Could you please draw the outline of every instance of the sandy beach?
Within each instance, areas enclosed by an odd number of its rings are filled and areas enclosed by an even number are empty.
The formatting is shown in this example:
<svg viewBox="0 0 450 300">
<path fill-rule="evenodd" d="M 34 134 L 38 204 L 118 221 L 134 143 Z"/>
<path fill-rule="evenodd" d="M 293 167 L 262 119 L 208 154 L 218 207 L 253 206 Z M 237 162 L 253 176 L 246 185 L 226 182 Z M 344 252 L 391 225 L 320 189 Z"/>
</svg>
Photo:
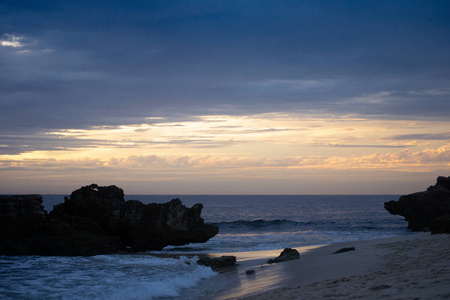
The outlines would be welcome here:
<svg viewBox="0 0 450 300">
<path fill-rule="evenodd" d="M 316 248 L 306 248 L 298 249 L 301 255 L 301 259 L 277 264 L 266 264 L 266 259 L 276 257 L 280 251 L 261 252 L 259 257 L 250 259 L 251 254 L 237 254 L 239 265 L 237 269 L 226 274 L 233 283 L 225 292 L 215 299 L 243 299 L 247 300 L 256 299 L 450 299 L 450 235 L 446 234 L 431 235 L 427 232 L 410 235 L 371 240 L 340 243 L 327 245 Z M 355 251 L 333 254 L 337 250 L 347 247 L 354 247 Z M 245 271 L 251 268 L 256 272 L 251 275 L 246 275 Z"/>
</svg>

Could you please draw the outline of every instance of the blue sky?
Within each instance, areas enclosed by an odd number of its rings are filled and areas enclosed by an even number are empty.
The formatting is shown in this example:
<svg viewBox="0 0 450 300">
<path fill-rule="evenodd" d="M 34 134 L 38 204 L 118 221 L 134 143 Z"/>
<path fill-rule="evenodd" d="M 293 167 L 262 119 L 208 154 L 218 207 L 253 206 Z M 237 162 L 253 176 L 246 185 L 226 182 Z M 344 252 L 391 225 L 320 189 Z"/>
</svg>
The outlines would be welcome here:
<svg viewBox="0 0 450 300">
<path fill-rule="evenodd" d="M 126 161 L 136 152 L 144 158 L 156 156 L 175 163 L 183 155 L 194 161 L 200 157 L 279 160 L 297 158 L 346 159 L 352 161 L 336 167 L 336 172 L 348 180 L 367 176 L 367 182 L 379 176 L 379 183 L 367 190 L 361 189 L 361 183 L 342 189 L 341 193 L 371 193 L 384 189 L 396 193 L 394 181 L 398 183 L 398 192 L 403 192 L 427 179 L 431 185 L 437 175 L 448 175 L 450 135 L 450 3 L 446 1 L 410 1 L 1 1 L 0 6 L 0 169 L 5 191 L 34 190 L 44 185 L 50 191 L 55 183 L 69 190 L 75 184 L 89 184 L 105 177 L 105 184 L 129 185 L 132 191 L 147 193 L 171 193 L 171 189 L 188 193 L 223 193 L 235 189 L 236 193 L 255 193 L 268 182 L 277 182 L 278 175 L 268 172 L 262 181 L 253 175 L 242 175 L 240 181 L 221 176 L 218 165 L 200 171 L 215 174 L 205 179 L 159 167 L 166 177 L 154 179 L 151 168 L 139 171 L 140 178 L 149 176 L 149 180 L 137 185 L 132 166 L 122 165 L 113 170 L 111 160 Z M 390 154 L 392 171 L 387 175 L 362 166 L 359 175 L 351 175 L 358 164 L 356 158 Z M 295 163 L 277 171 L 298 169 L 290 184 L 294 186 L 306 176 L 309 183 L 320 182 L 327 173 L 311 166 L 308 172 Z M 440 155 L 434 165 L 426 165 L 424 160 L 399 165 L 400 151 L 409 151 L 409 156 L 434 151 Z M 320 193 L 319 183 L 315 189 L 309 189 L 310 184 L 291 190 L 283 184 L 263 193 Z M 189 131 L 178 137 L 173 131 L 159 132 L 160 128 L 206 128 L 212 121 L 215 127 L 189 137 Z M 93 164 L 85 174 L 67 167 L 67 159 L 77 165 L 82 161 L 96 160 L 103 167 Z M 301 135 L 303 126 L 328 130 L 308 135 L 309 139 L 294 139 L 288 133 Z M 148 135 L 130 135 L 128 139 L 118 132 L 126 127 Z M 337 127 L 360 132 L 343 136 L 330 132 Z M 124 177 L 120 168 L 128 168 L 130 175 Z M 263 154 L 255 144 L 272 151 Z M 338 189 L 338 183 L 324 193 Z M 218 185 L 227 181 L 227 190 Z M 100 171 L 107 167 L 109 176 Z M 286 149 L 300 149 L 298 154 Z"/>
</svg>

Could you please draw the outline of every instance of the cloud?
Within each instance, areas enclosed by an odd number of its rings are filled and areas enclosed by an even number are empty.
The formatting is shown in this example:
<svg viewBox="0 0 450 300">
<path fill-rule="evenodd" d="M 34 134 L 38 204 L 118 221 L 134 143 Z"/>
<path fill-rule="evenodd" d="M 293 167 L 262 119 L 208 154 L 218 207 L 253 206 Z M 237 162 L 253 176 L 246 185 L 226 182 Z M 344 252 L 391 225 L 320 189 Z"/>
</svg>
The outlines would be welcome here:
<svg viewBox="0 0 450 300">
<path fill-rule="evenodd" d="M 409 91 L 408 93 L 412 95 L 425 96 L 448 96 L 450 95 L 450 91 L 447 89 L 431 89 L 431 90 L 413 91 Z"/>
<path fill-rule="evenodd" d="M 4 34 L 4 36 L 5 38 L 1 40 L 0 41 L 1 46 L 7 47 L 18 48 L 22 47 L 25 45 L 21 42 L 24 38 L 23 37 L 12 35 L 14 34 Z"/>
<path fill-rule="evenodd" d="M 23 153 L 39 151 L 70 151 L 74 149 L 89 148 L 93 148 L 110 145 L 111 142 L 99 139 L 82 139 L 69 137 L 65 137 L 61 135 L 55 135 L 39 134 L 41 135 L 14 136 L 0 135 L 0 155 L 15 155 Z"/>
<path fill-rule="evenodd" d="M 311 144 L 311 146 L 318 147 L 327 147 L 348 148 L 404 148 L 411 147 L 408 145 L 395 145 L 375 144 L 346 144 L 326 143 L 313 143 L 315 144 Z"/>
<path fill-rule="evenodd" d="M 416 6 L 380 1 L 375 5 L 364 3 L 330 3 L 326 4 L 293 2 L 255 4 L 251 2 L 243 4 L 232 1 L 213 5 L 207 1 L 190 2 L 180 1 L 173 5 L 162 3 L 111 2 L 106 6 L 100 3 L 47 1 L 42 5 L 31 1 L 21 6 L 10 2 L 1 4 L 0 26 L 11 36 L 3 35 L 2 42 L 12 46 L 2 47 L 0 83 L 1 110 L 0 128 L 10 131 L 79 128 L 104 125 L 136 124 L 148 117 L 169 117 L 183 120 L 206 114 L 232 114 L 237 115 L 274 112 L 302 112 L 331 113 L 337 115 L 358 114 L 395 119 L 400 118 L 447 117 L 450 111 L 448 96 L 445 92 L 449 82 L 448 41 L 443 37 L 448 36 L 448 5 L 443 3 L 421 3 Z M 18 59 L 6 50 L 14 45 L 23 45 L 25 36 L 32 44 L 21 48 L 29 51 L 29 57 Z"/>
<path fill-rule="evenodd" d="M 417 168 L 444 165 L 450 166 L 450 145 L 446 145 L 436 149 L 427 149 L 420 151 L 413 152 L 407 149 L 400 151 L 402 152 L 382 154 L 379 153 L 370 155 L 366 155 L 359 158 L 351 159 L 362 166 L 375 166 L 397 168 L 403 168 L 406 166 L 411 166 Z"/>
<path fill-rule="evenodd" d="M 101 174 L 102 170 L 133 170 L 137 172 L 156 172 L 171 173 L 175 177 L 177 172 L 185 172 L 189 173 L 206 172 L 210 170 L 257 170 L 261 171 L 275 169 L 283 170 L 296 169 L 331 169 L 340 170 L 363 169 L 374 169 L 378 168 L 391 170 L 418 169 L 446 165 L 450 166 L 450 145 L 445 145 L 436 149 L 430 148 L 415 152 L 407 149 L 392 153 L 375 153 L 366 155 L 346 157 L 340 156 L 292 156 L 272 158 L 266 157 L 257 157 L 209 155 L 200 156 L 186 155 L 134 155 L 120 158 L 114 157 L 110 159 L 93 159 L 89 158 L 73 159 L 26 159 L 22 161 L 6 159 L 0 161 L 0 168 L 4 170 L 9 169 L 29 169 L 45 171 L 51 169 L 70 170 L 87 169 L 96 170 Z"/>
<path fill-rule="evenodd" d="M 123 177 L 136 173 L 135 180 L 155 172 L 164 178 L 202 176 L 227 170 L 229 178 L 244 173 L 257 177 L 269 173 L 278 178 L 304 172 L 326 172 L 330 168 L 337 170 L 417 170 L 424 168 L 442 169 L 447 150 L 436 151 L 448 143 L 450 107 L 449 95 L 450 3 L 443 1 L 400 2 L 381 0 L 375 3 L 363 1 L 263 1 L 175 1 L 63 1 L 4 1 L 0 3 L 0 159 L 13 171 L 30 178 L 46 169 L 65 179 L 73 167 L 77 176 L 96 175 Z M 424 148 L 435 149 L 422 153 Z"/>
<path fill-rule="evenodd" d="M 431 133 L 423 134 L 411 134 L 397 135 L 384 138 L 384 139 L 389 140 L 430 140 L 437 141 L 444 140 L 442 141 L 449 140 L 450 140 L 450 132 L 443 132 L 441 133 L 437 133 L 429 134 Z"/>
<path fill-rule="evenodd" d="M 281 92 L 292 91 L 304 91 L 314 89 L 320 89 L 334 87 L 340 83 L 334 79 L 323 79 L 319 80 L 309 79 L 274 79 L 270 80 L 265 80 L 251 84 L 253 85 L 267 91 L 269 90 L 273 90 Z"/>
<path fill-rule="evenodd" d="M 444 175 L 450 165 L 450 144 L 437 148 L 429 148 L 418 151 L 405 149 L 398 152 L 380 153 L 346 156 L 305 155 L 272 157 L 268 156 L 222 155 L 218 154 L 208 155 L 133 155 L 109 158 L 92 158 L 88 157 L 70 158 L 0 159 L 0 185 L 4 191 L 15 193 L 49 193 L 65 193 L 78 187 L 93 182 L 104 185 L 115 184 L 127 189 L 128 193 L 193 194 L 214 193 L 266 194 L 307 193 L 319 194 L 380 193 L 380 188 L 385 193 L 399 194 L 417 190 L 416 186 L 439 175 Z M 302 183 L 299 189 L 298 183 Z"/>
<path fill-rule="evenodd" d="M 418 90 L 413 93 L 410 91 L 398 90 L 391 90 L 362 95 L 355 97 L 350 97 L 342 101 L 342 108 L 349 112 L 364 115 L 369 118 L 371 116 L 386 118 L 391 119 L 395 116 L 401 119 L 425 119 L 433 117 L 443 120 L 448 120 L 446 114 L 450 107 L 448 100 L 448 94 L 442 89 L 437 89 L 432 92 L 429 90 Z"/>
<path fill-rule="evenodd" d="M 145 123 L 95 126 L 84 129 L 69 129 L 45 131 L 23 134 L 0 134 L 0 154 L 13 155 L 27 153 L 34 158 L 44 155 L 55 155 L 52 151 L 58 152 L 58 157 L 66 155 L 105 157 L 106 153 L 115 152 L 133 151 L 137 154 L 149 153 L 158 154 L 164 153 L 169 154 L 182 151 L 186 154 L 197 153 L 203 149 L 209 153 L 245 153 L 252 155 L 259 153 L 271 153 L 276 156 L 299 153 L 306 154 L 317 153 L 315 152 L 331 154 L 326 148 L 333 148 L 332 152 L 361 154 L 371 148 L 390 149 L 441 145 L 448 137 L 448 131 L 432 135 L 424 133 L 435 128 L 448 129 L 449 125 L 444 121 L 402 121 L 374 120 L 351 116 L 336 118 L 335 116 L 288 113 L 269 113 L 269 114 L 238 116 L 229 115 L 211 116 L 199 116 L 183 121 L 175 121 L 169 118 L 148 119 Z M 101 154 L 102 149 L 107 152 Z M 394 135 L 388 134 L 401 133 Z"/>
</svg>

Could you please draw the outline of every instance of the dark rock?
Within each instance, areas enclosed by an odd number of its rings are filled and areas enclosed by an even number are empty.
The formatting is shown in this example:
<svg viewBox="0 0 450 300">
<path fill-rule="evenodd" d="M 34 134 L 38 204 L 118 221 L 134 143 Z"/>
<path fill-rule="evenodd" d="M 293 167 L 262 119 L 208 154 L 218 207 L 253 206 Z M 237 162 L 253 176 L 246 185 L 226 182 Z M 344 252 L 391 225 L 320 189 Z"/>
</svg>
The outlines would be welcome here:
<svg viewBox="0 0 450 300">
<path fill-rule="evenodd" d="M 13 196 L 0 196 L 0 254 L 5 255 L 94 255 L 100 253 L 109 253 L 120 250 L 122 244 L 118 238 L 113 237 L 109 237 L 84 230 L 79 231 L 74 227 L 67 223 L 57 219 L 50 219 L 46 212 L 42 206 L 42 196 L 38 195 L 17 195 Z M 98 229 L 98 226 L 90 221 L 91 226 Z"/>
<path fill-rule="evenodd" d="M 214 270 L 218 270 L 225 267 L 231 267 L 235 265 L 236 261 L 236 257 L 234 256 L 223 256 L 215 258 L 205 257 L 200 258 L 197 262 L 197 264 L 210 267 Z"/>
<path fill-rule="evenodd" d="M 430 229 L 432 234 L 443 233 L 450 233 L 450 215 L 446 215 L 434 219 L 434 220 L 430 222 Z"/>
<path fill-rule="evenodd" d="M 100 187 L 96 185 L 91 185 L 80 189 L 72 193 L 70 197 L 62 204 L 56 206 L 49 216 L 65 220 L 69 217 L 76 216 L 85 218 L 95 221 L 104 232 L 108 235 L 118 236 L 124 245 L 135 251 L 160 250 L 168 245 L 180 245 L 205 242 L 217 234 L 219 228 L 206 224 L 200 216 L 203 206 L 199 203 L 190 208 L 186 208 L 179 199 L 173 199 L 169 203 L 159 204 L 153 203 L 145 205 L 137 200 L 124 201 L 123 190 L 114 186 Z"/>
<path fill-rule="evenodd" d="M 159 250 L 168 245 L 183 245 L 189 243 L 205 242 L 210 238 L 217 234 L 218 230 L 216 226 L 205 224 L 200 216 L 203 206 L 199 203 L 190 208 L 185 208 L 179 199 L 174 199 L 168 203 L 145 205 L 135 200 L 124 201 L 123 190 L 115 186 L 102 187 L 93 184 L 81 188 L 73 192 L 70 197 L 66 197 L 64 203 L 55 206 L 53 211 L 48 214 L 42 207 L 42 197 L 38 195 L 12 196 L 0 196 L 0 255 L 90 255 L 114 253 L 127 249 L 131 251 Z"/>
<path fill-rule="evenodd" d="M 42 205 L 42 196 L 36 194 L 34 195 L 0 195 L 0 220 L 9 219 L 24 222 L 37 222 L 39 223 L 46 222 L 47 214 Z"/>
<path fill-rule="evenodd" d="M 114 186 L 101 187 L 94 184 L 74 191 L 64 203 L 57 205 L 49 215 L 52 218 L 58 218 L 72 224 L 74 216 L 94 221 L 105 234 L 118 236 L 124 245 L 136 251 L 155 250 L 160 250 L 168 245 L 184 245 L 190 243 L 200 243 L 205 242 L 218 233 L 218 228 L 212 225 L 205 224 L 201 216 L 203 204 L 196 204 L 191 208 L 186 208 L 179 199 L 173 199 L 169 203 L 159 204 L 153 203 L 145 205 L 137 200 L 125 201 L 122 189 Z M 80 226 L 88 226 L 88 224 L 80 224 Z"/>
<path fill-rule="evenodd" d="M 300 254 L 299 253 L 296 249 L 286 248 L 285 248 L 277 258 L 268 260 L 268 263 L 276 263 L 281 262 L 298 259 L 300 258 Z"/>
<path fill-rule="evenodd" d="M 443 176 L 437 178 L 437 182 L 435 186 L 431 186 L 425 191 L 419 192 L 407 195 L 401 196 L 398 201 L 393 201 L 385 202 L 384 206 L 391 214 L 404 216 L 406 221 L 408 222 L 408 228 L 415 231 L 429 231 L 433 220 L 441 216 L 450 215 L 450 177 L 441 177 Z"/>
<path fill-rule="evenodd" d="M 344 247 L 346 248 L 342 248 L 334 252 L 333 254 L 338 254 L 351 251 L 355 251 L 355 248 L 353 247 Z"/>
<path fill-rule="evenodd" d="M 255 270 L 251 269 L 247 270 L 244 272 L 248 275 L 251 275 L 255 274 Z"/>
</svg>

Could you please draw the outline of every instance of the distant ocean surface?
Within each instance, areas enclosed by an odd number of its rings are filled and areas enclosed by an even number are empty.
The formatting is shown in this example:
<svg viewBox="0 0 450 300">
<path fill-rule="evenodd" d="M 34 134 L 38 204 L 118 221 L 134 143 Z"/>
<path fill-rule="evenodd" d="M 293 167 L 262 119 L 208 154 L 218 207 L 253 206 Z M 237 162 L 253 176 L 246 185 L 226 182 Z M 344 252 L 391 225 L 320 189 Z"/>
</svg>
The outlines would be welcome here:
<svg viewBox="0 0 450 300">
<path fill-rule="evenodd" d="M 102 255 L 91 257 L 40 257 L 36 256 L 14 257 L 0 257 L 0 299 L 194 299 L 206 294 L 218 275 L 207 268 L 196 265 L 195 258 L 187 258 L 196 253 L 216 253 L 270 250 L 326 244 L 347 241 L 372 239 L 393 236 L 411 234 L 403 217 L 390 215 L 383 207 L 384 202 L 398 199 L 399 195 L 298 195 L 281 195 L 127 195 L 126 200 L 139 200 L 144 203 L 162 203 L 178 197 L 188 207 L 201 202 L 204 206 L 202 216 L 206 222 L 219 226 L 219 234 L 206 243 L 181 246 L 170 246 L 152 254 L 185 254 L 179 258 L 165 258 L 142 254 L 138 255 Z M 44 206 L 47 211 L 51 211 L 55 205 L 64 201 L 64 195 L 44 195 Z"/>
</svg>

